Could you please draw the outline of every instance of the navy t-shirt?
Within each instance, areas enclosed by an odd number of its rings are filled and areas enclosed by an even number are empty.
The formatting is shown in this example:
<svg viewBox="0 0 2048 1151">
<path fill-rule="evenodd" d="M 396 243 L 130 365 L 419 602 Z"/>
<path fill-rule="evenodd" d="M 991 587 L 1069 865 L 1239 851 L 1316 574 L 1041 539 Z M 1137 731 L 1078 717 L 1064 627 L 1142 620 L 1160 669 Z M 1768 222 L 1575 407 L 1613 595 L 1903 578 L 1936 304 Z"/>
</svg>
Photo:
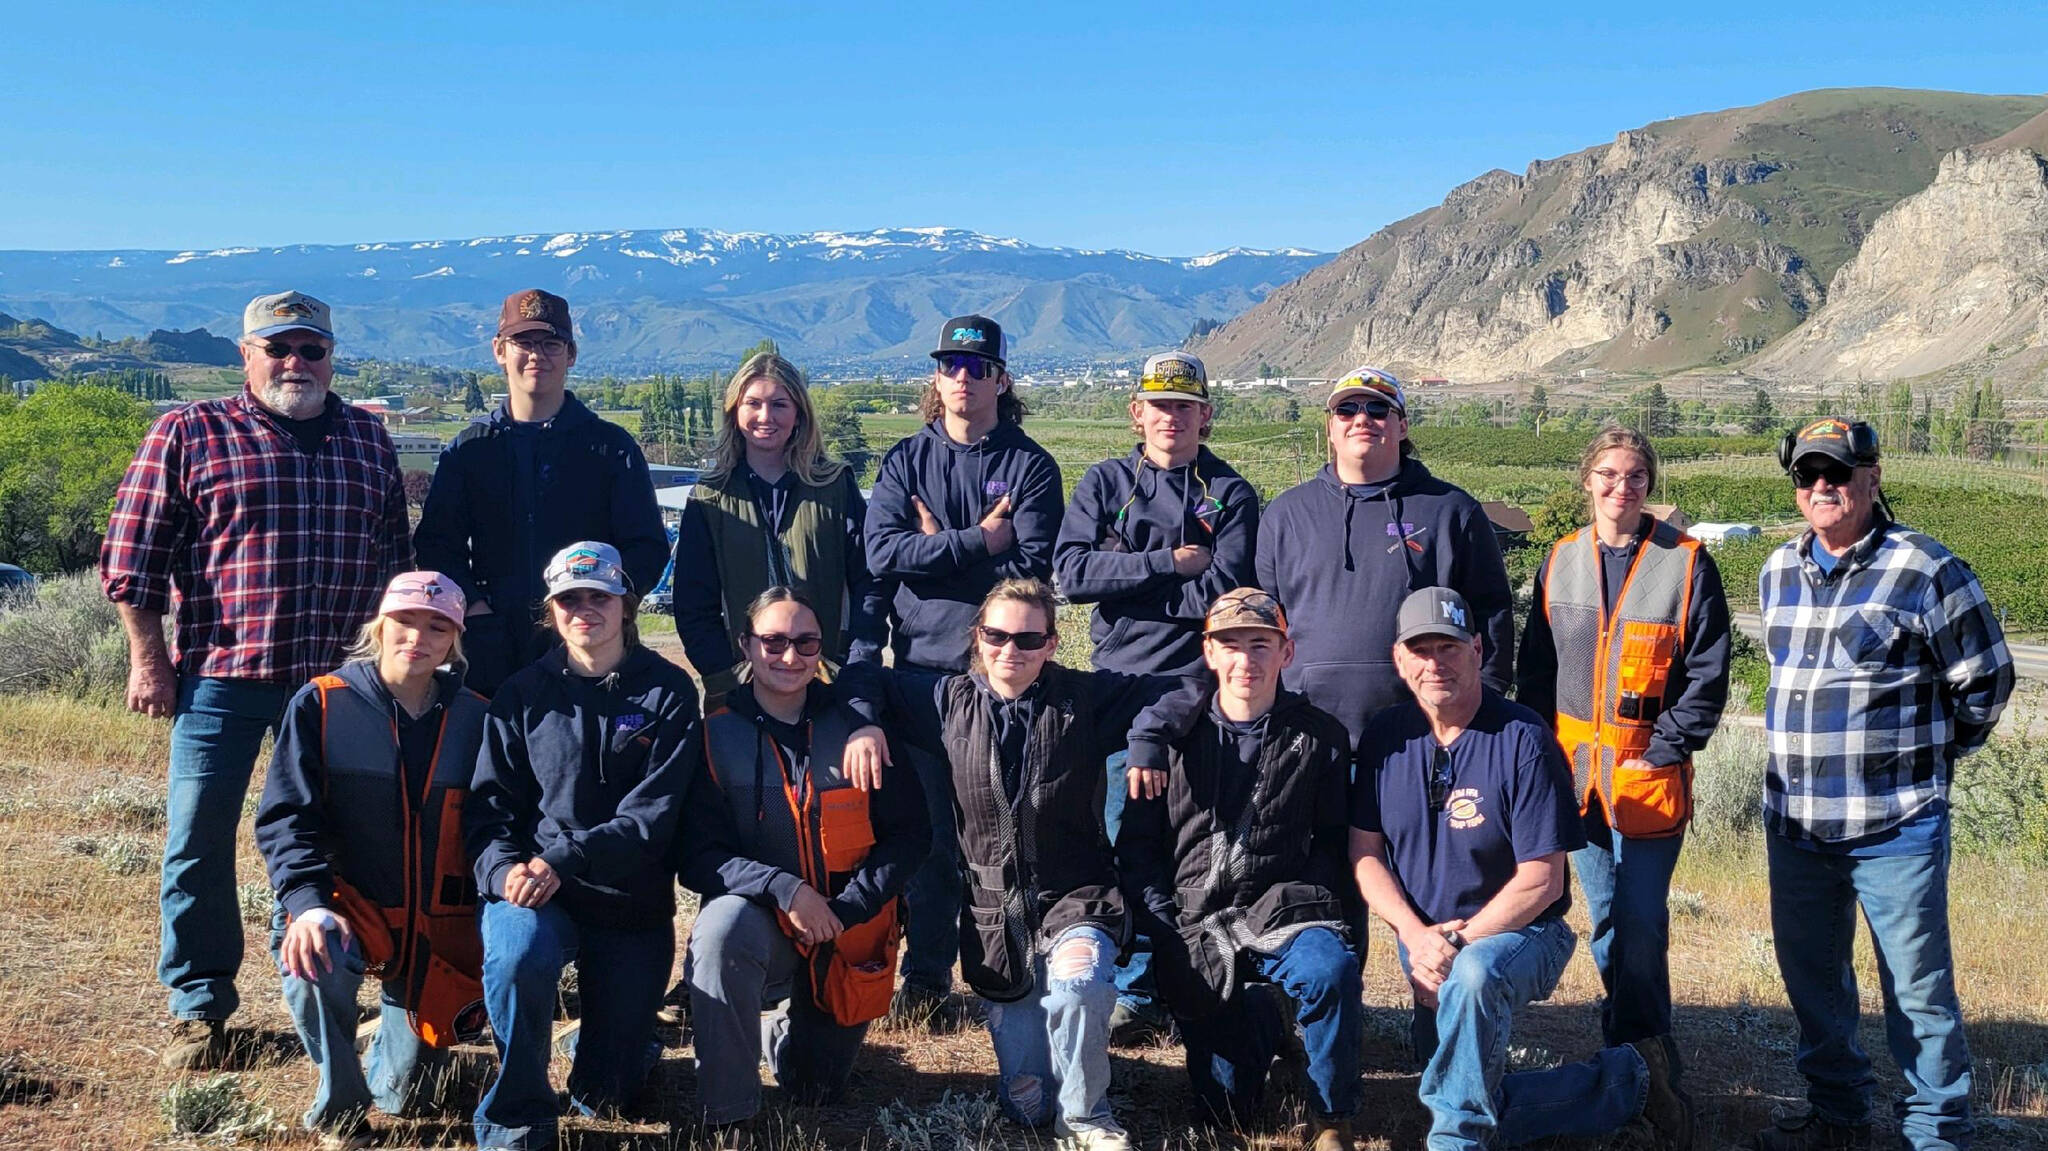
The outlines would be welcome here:
<svg viewBox="0 0 2048 1151">
<path fill-rule="evenodd" d="M 1380 711 L 1362 733 L 1352 794 L 1352 826 L 1387 836 L 1391 868 L 1417 914 L 1430 924 L 1471 917 L 1508 883 L 1521 863 L 1586 845 L 1570 770 L 1553 735 L 1535 713 L 1489 689 L 1469 726 L 1450 744 L 1449 795 L 1441 813 L 1430 810 L 1429 786 L 1439 745 L 1420 706 L 1410 701 Z M 1538 919 L 1561 917 L 1571 905 L 1568 888 Z"/>
</svg>

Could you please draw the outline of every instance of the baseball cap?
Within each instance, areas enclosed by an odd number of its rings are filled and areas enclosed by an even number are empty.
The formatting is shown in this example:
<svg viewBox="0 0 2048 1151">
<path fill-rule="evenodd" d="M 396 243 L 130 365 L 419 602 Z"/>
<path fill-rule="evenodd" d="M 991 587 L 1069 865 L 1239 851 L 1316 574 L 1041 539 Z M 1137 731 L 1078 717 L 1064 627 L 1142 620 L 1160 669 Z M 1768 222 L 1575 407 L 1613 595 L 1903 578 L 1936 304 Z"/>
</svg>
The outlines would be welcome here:
<svg viewBox="0 0 2048 1151">
<path fill-rule="evenodd" d="M 1338 380 L 1326 401 L 1326 410 L 1333 408 L 1345 399 L 1355 396 L 1383 399 L 1393 404 L 1397 411 L 1405 416 L 1405 397 L 1401 384 L 1391 373 L 1371 366 L 1361 366 L 1350 371 Z"/>
<path fill-rule="evenodd" d="M 433 612 L 450 620 L 460 629 L 465 627 L 466 598 L 460 587 L 450 578 L 437 571 L 424 570 L 398 574 L 389 583 L 377 611 L 380 616 L 403 610 L 423 610 Z"/>
<path fill-rule="evenodd" d="M 1432 635 L 1445 636 L 1466 642 L 1475 638 L 1471 610 L 1464 597 L 1455 590 L 1444 587 L 1428 587 L 1411 592 L 1403 601 L 1397 613 L 1397 642 L 1406 642 L 1412 639 Z"/>
<path fill-rule="evenodd" d="M 539 289 L 527 289 L 509 295 L 503 302 L 497 330 L 497 337 L 508 337 L 532 331 L 546 331 L 566 341 L 574 342 L 573 327 L 568 303 L 564 298 Z"/>
<path fill-rule="evenodd" d="M 333 335 L 329 305 L 297 290 L 256 296 L 245 308 L 243 319 L 243 339 L 258 338 L 296 330 L 311 331 L 333 340 Z"/>
<path fill-rule="evenodd" d="M 1864 466 L 1875 461 L 1858 457 L 1853 425 L 1848 421 L 1833 417 L 1828 417 L 1813 422 L 1799 431 L 1794 440 L 1787 467 L 1808 455 L 1821 455 L 1851 467 Z"/>
<path fill-rule="evenodd" d="M 1278 600 L 1269 593 L 1259 588 L 1241 587 L 1222 594 L 1212 603 L 1205 620 L 1205 634 L 1214 634 L 1221 631 L 1254 628 L 1279 632 L 1283 637 L 1289 633 L 1285 612 Z"/>
<path fill-rule="evenodd" d="M 554 555 L 544 570 L 543 577 L 549 599 L 568 590 L 582 588 L 605 591 L 615 595 L 628 595 L 629 584 L 623 571 L 620 554 L 611 544 L 595 541 L 581 541 L 569 545 Z"/>
<path fill-rule="evenodd" d="M 1134 398 L 1184 399 L 1197 401 L 1206 405 L 1211 403 L 1205 366 L 1199 358 L 1187 352 L 1173 351 L 1152 356 L 1145 362 Z"/>
<path fill-rule="evenodd" d="M 993 320 L 983 316 L 972 314 L 948 319 L 942 328 L 938 348 L 929 354 L 935 359 L 950 354 L 971 354 L 991 360 L 1000 365 L 1006 364 L 1006 340 L 1000 325 Z"/>
</svg>

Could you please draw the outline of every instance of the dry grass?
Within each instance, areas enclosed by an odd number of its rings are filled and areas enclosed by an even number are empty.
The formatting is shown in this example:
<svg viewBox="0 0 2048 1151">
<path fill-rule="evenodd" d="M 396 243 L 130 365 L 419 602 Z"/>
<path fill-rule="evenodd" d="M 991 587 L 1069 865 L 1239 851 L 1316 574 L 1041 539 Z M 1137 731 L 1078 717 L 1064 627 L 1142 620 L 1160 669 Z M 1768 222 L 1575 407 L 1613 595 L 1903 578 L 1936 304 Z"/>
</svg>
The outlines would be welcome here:
<svg viewBox="0 0 2048 1151">
<path fill-rule="evenodd" d="M 155 856 L 161 832 L 148 809 L 162 787 L 165 726 L 72 702 L 6 696 L 0 699 L 0 978 L 0 1147 L 118 1148 L 219 1145 L 219 1137 L 173 1135 L 164 1108 L 180 1077 L 159 1070 L 154 1056 L 168 1034 L 162 991 L 155 982 L 155 869 L 122 875 L 76 846 L 137 839 Z M 1675 879 L 1673 972 L 1682 1048 L 1703 1110 L 1702 1147 L 1734 1146 L 1767 1120 L 1771 1106 L 1800 1094 L 1790 1063 L 1792 1031 L 1771 953 L 1761 851 L 1753 836 L 1725 835 L 1694 844 Z M 1953 899 L 1960 984 L 1976 1058 L 1982 1148 L 2022 1148 L 2048 1141 L 2048 916 L 2041 872 L 1965 857 L 1955 867 Z M 847 1104 L 775 1113 L 775 1145 L 790 1148 L 1050 1147 L 1050 1142 L 986 1119 L 994 1063 L 981 1033 L 873 1032 Z M 217 1106 L 229 1122 L 245 1122 L 242 1141 L 286 1149 L 312 1146 L 294 1127 L 313 1086 L 268 967 L 262 924 L 245 924 L 244 1008 L 234 1021 L 241 1045 L 234 1086 L 175 1101 L 187 1110 Z M 1405 997 L 1389 937 L 1376 932 L 1368 955 L 1365 1146 L 1384 1149 L 1418 1146 L 1425 1124 L 1406 1050 Z M 1245 1140 L 1193 1131 L 1176 1047 L 1115 1052 L 1114 1106 L 1146 1147 L 1289 1147 L 1301 1107 L 1290 1090 L 1280 1090 L 1260 1130 Z M 645 1121 L 566 1124 L 565 1148 L 688 1148 L 695 1076 L 686 1046 L 670 1048 Z M 1517 1028 L 1517 1060 L 1531 1065 L 1584 1054 L 1597 1044 L 1596 975 L 1582 954 L 1550 1002 L 1532 1008 Z M 450 1114 L 404 1123 L 379 1119 L 388 1147 L 464 1145 L 473 1091 L 455 1090 Z M 260 885 L 262 870 L 245 833 L 237 879 Z M 1866 949 L 1859 962 L 1866 1009 L 1876 1010 L 1876 983 Z M 1639 1133 L 1626 1133 L 1593 1146 L 1627 1150 L 1650 1145 Z M 1871 1019 L 1863 1037 L 1871 1051 L 1884 1051 L 1881 1028 Z M 265 1112 L 284 1128 L 258 1137 Z M 1888 1091 L 1899 1084 L 1882 1053 Z"/>
</svg>

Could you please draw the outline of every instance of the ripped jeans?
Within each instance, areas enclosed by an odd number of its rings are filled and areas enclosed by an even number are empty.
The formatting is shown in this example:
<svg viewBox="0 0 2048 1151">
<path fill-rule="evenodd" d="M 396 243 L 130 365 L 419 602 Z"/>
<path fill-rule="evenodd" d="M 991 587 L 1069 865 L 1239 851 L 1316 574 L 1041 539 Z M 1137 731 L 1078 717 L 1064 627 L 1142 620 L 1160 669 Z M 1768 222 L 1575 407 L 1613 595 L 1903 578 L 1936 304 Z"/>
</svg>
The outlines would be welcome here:
<svg viewBox="0 0 2048 1151">
<path fill-rule="evenodd" d="M 1087 1130 L 1121 1134 L 1123 1128 L 1112 1118 L 1107 1099 L 1109 1083 L 1108 1022 L 1118 997 L 1114 981 L 1118 948 L 1112 937 L 1098 927 L 1083 924 L 1062 932 L 1049 953 L 1036 958 L 1034 991 L 1021 1001 L 988 1005 L 987 1023 L 998 1065 L 1000 1103 L 1006 1115 L 1024 1125 L 1038 1127 L 1050 1120 L 1061 1137 Z"/>
</svg>

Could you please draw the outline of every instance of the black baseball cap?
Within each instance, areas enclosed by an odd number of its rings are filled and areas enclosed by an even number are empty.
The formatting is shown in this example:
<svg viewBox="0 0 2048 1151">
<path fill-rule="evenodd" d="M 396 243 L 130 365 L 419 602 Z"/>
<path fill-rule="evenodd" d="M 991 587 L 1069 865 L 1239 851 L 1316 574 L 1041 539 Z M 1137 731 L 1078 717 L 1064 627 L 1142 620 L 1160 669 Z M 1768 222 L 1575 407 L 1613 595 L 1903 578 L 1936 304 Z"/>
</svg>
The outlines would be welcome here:
<svg viewBox="0 0 2048 1151">
<path fill-rule="evenodd" d="M 1476 635 L 1471 609 L 1461 594 L 1448 587 L 1427 587 L 1411 592 L 1399 607 L 1396 620 L 1397 642 L 1404 643 L 1412 639 L 1428 636 L 1443 636 L 1469 643 Z"/>
<path fill-rule="evenodd" d="M 980 315 L 966 315 L 948 319 L 942 328 L 938 348 L 929 354 L 935 359 L 951 354 L 970 354 L 990 360 L 1001 366 L 1006 366 L 1006 344 L 1003 330 L 994 320 Z"/>
</svg>

